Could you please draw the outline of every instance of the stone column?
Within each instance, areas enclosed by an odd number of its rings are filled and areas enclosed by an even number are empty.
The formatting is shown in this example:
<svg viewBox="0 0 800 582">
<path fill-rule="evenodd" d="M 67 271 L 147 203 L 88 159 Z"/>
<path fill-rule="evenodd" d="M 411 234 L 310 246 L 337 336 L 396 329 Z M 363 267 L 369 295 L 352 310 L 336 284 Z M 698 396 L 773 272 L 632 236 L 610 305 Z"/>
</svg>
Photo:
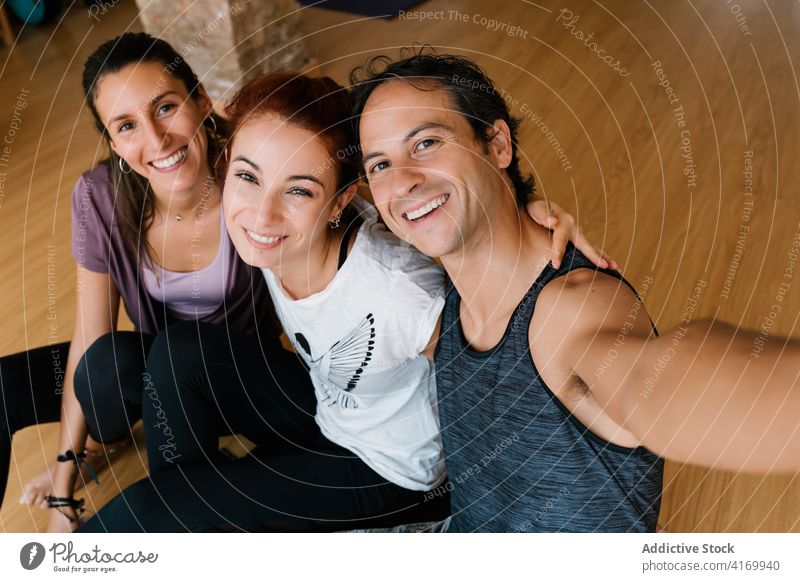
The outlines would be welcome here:
<svg viewBox="0 0 800 582">
<path fill-rule="evenodd" d="M 136 0 L 142 22 L 147 32 L 168 42 L 178 51 L 195 71 L 211 97 L 216 100 L 229 98 L 241 84 L 261 74 L 281 68 L 300 70 L 307 64 L 308 58 L 299 27 L 301 11 L 296 0 Z"/>
</svg>

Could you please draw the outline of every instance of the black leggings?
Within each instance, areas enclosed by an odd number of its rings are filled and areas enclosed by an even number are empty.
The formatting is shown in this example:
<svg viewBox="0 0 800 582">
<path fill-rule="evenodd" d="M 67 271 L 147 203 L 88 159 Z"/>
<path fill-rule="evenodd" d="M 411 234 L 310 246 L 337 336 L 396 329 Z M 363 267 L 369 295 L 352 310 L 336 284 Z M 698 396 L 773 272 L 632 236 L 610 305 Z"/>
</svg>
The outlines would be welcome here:
<svg viewBox="0 0 800 582">
<path fill-rule="evenodd" d="M 153 341 L 153 336 L 136 332 L 116 332 L 102 336 L 87 349 L 77 366 L 73 383 L 76 395 L 85 414 L 90 436 L 99 442 L 110 443 L 120 440 L 129 433 L 130 427 L 141 417 L 142 379 L 147 353 Z M 61 399 L 69 349 L 69 341 L 42 347 L 0 358 L 0 504 L 3 499 L 8 478 L 12 438 L 15 432 L 29 426 L 61 420 Z"/>
<path fill-rule="evenodd" d="M 323 437 L 315 421 L 316 399 L 308 373 L 296 355 L 278 348 L 265 351 L 253 337 L 230 333 L 223 328 L 194 322 L 170 327 L 157 338 L 151 350 L 145 379 L 143 413 L 151 475 L 118 495 L 79 531 L 322 531 L 387 526 L 416 521 L 439 521 L 449 514 L 449 501 L 438 497 L 425 502 L 425 493 L 407 490 L 378 475 L 357 456 Z M 239 432 L 258 445 L 252 454 L 241 460 L 229 461 L 218 453 L 218 435 Z"/>
</svg>

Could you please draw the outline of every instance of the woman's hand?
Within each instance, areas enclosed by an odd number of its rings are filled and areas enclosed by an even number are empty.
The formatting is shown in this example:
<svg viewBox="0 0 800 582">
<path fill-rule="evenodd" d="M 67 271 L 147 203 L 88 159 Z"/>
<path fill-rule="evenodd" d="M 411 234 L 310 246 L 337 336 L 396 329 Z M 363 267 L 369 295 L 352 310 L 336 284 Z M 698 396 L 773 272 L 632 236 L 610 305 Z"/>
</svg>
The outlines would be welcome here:
<svg viewBox="0 0 800 582">
<path fill-rule="evenodd" d="M 618 264 L 601 249 L 592 244 L 582 233 L 573 216 L 568 213 L 556 203 L 543 200 L 535 200 L 527 204 L 527 210 L 532 219 L 540 225 L 552 231 L 551 261 L 555 269 L 560 267 L 568 241 L 572 241 L 576 248 L 580 251 L 599 268 L 618 270 Z"/>
<path fill-rule="evenodd" d="M 50 533 L 66 533 L 74 531 L 80 523 L 78 516 L 78 511 L 73 507 L 66 506 L 49 508 L 50 512 L 47 531 Z M 75 487 L 75 482 L 78 472 L 77 466 L 71 462 L 62 462 L 57 464 L 54 480 L 54 496 L 62 498 L 72 498 Z M 47 501 L 45 501 L 43 506 L 47 507 Z"/>
<path fill-rule="evenodd" d="M 79 519 L 75 510 L 70 508 L 52 508 L 50 514 L 47 531 L 49 533 L 71 533 L 81 525 L 81 520 Z"/>
</svg>

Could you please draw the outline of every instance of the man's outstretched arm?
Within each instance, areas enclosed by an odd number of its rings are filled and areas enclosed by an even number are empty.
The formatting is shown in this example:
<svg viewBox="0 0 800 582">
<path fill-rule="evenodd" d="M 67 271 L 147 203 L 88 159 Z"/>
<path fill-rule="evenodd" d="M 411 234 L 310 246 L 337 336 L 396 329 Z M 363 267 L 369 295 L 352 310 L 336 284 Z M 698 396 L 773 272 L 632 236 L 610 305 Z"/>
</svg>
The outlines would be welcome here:
<svg viewBox="0 0 800 582">
<path fill-rule="evenodd" d="M 585 384 L 606 413 L 653 451 L 669 459 L 723 469 L 762 472 L 800 471 L 800 343 L 773 336 L 765 347 L 756 334 L 719 323 L 699 322 L 653 335 L 647 314 L 627 286 L 608 276 L 590 271 L 578 272 L 549 293 L 551 303 L 559 304 L 555 313 L 573 313 L 568 322 L 561 321 L 563 341 L 557 357 Z M 753 356 L 755 345 L 763 350 Z"/>
</svg>

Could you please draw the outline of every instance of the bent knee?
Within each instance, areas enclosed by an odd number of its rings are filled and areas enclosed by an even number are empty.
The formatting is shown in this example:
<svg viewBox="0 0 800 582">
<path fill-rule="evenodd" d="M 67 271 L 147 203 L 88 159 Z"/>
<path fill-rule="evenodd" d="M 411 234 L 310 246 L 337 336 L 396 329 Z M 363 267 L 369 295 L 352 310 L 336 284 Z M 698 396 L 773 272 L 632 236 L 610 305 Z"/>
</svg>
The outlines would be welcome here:
<svg viewBox="0 0 800 582">
<path fill-rule="evenodd" d="M 137 333 L 126 333 L 122 334 L 108 333 L 95 340 L 84 353 L 76 368 L 74 378 L 74 388 L 77 399 L 84 405 L 111 397 L 119 398 L 121 393 L 123 397 L 129 397 L 136 399 L 136 394 L 128 395 L 129 390 L 139 393 L 141 385 L 141 375 L 144 369 L 144 352 L 146 347 Z"/>
<path fill-rule="evenodd" d="M 195 321 L 185 321 L 170 326 L 159 333 L 156 337 L 150 350 L 147 360 L 147 369 L 151 374 L 162 377 L 174 377 L 179 380 L 188 372 L 196 371 L 198 364 L 212 355 L 209 351 L 220 345 L 220 341 L 227 342 L 226 329 L 219 326 Z"/>
</svg>

